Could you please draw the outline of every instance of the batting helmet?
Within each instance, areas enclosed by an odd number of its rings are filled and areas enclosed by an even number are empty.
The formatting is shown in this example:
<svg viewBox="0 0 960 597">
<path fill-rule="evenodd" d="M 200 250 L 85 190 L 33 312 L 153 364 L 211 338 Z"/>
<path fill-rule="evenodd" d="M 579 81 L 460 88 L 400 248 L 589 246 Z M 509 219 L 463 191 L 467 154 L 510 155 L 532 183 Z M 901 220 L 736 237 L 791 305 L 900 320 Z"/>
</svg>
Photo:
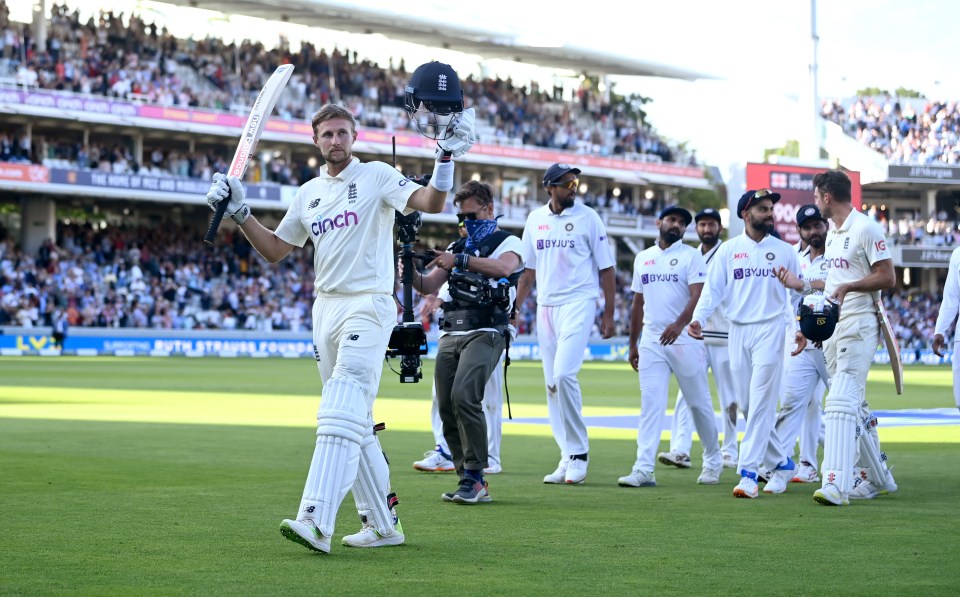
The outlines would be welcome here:
<svg viewBox="0 0 960 597">
<path fill-rule="evenodd" d="M 450 65 L 434 61 L 419 66 L 413 73 L 405 89 L 404 108 L 419 132 L 426 137 L 437 140 L 449 139 L 453 134 L 453 124 L 457 116 L 464 111 L 463 93 L 458 76 Z"/>
<path fill-rule="evenodd" d="M 805 295 L 800 302 L 797 313 L 800 330 L 807 339 L 814 342 L 823 342 L 832 336 L 836 327 L 839 317 L 840 305 L 834 301 L 820 293 Z"/>
</svg>

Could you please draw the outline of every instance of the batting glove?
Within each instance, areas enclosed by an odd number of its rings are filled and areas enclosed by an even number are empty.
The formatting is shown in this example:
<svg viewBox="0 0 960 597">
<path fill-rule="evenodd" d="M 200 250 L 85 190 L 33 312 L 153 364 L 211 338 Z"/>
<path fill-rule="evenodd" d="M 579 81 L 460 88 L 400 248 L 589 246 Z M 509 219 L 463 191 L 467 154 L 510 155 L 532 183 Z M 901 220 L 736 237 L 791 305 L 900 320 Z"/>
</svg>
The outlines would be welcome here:
<svg viewBox="0 0 960 597">
<path fill-rule="evenodd" d="M 225 213 L 231 217 L 237 224 L 243 224 L 250 215 L 250 208 L 244 203 L 245 195 L 244 187 L 236 176 L 227 176 L 221 173 L 214 173 L 211 185 L 207 195 L 207 201 L 212 210 L 216 211 L 219 203 L 229 196 L 229 201 Z"/>
<path fill-rule="evenodd" d="M 477 140 L 475 129 L 475 109 L 471 107 L 463 111 L 457 118 L 454 124 L 453 131 L 453 136 L 447 139 L 438 141 L 438 159 L 442 151 L 451 154 L 453 158 L 458 158 L 467 153 Z"/>
</svg>

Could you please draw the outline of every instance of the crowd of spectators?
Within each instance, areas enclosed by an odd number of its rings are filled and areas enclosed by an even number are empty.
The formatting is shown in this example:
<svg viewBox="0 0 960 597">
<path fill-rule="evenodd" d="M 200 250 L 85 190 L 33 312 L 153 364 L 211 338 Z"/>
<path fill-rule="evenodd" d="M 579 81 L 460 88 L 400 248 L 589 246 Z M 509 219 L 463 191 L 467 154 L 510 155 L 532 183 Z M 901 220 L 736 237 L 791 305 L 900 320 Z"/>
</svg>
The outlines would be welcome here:
<svg viewBox="0 0 960 597">
<path fill-rule="evenodd" d="M 305 42 L 297 51 L 284 44 L 271 48 L 249 41 L 228 44 L 216 37 L 199 40 L 174 38 L 167 30 L 138 16 L 102 11 L 97 19 L 81 22 L 79 11 L 53 4 L 45 48 L 36 48 L 28 28 L 0 22 L 0 39 L 6 40 L 0 54 L 0 70 L 15 71 L 18 85 L 146 101 L 167 106 L 187 106 L 246 112 L 267 77 L 279 64 L 292 63 L 296 71 L 276 110 L 284 117 L 306 119 L 322 104 L 332 101 L 346 105 L 357 114 L 362 125 L 397 130 L 411 126 L 402 109 L 405 84 L 409 75 L 405 61 L 383 67 L 347 49 L 326 50 Z M 696 155 L 664 140 L 649 124 L 632 116 L 623 103 L 614 103 L 587 81 L 570 97 L 564 97 L 564 89 L 541 90 L 536 83 L 521 86 L 508 79 L 470 79 L 463 80 L 465 101 L 477 109 L 481 142 L 529 145 L 599 155 L 619 155 L 631 158 L 696 165 Z"/>
<path fill-rule="evenodd" d="M 48 241 L 33 255 L 25 255 L 0 229 L 0 325 L 31 327 L 50 326 L 62 313 L 71 327 L 139 328 L 195 330 L 212 329 L 263 331 L 278 330 L 306 332 L 311 329 L 313 262 L 311 244 L 276 265 L 266 264 L 237 231 L 228 231 L 212 251 L 199 241 L 201 231 L 168 225 L 158 228 L 82 225 L 60 224 L 56 241 Z M 904 350 L 927 347 L 940 306 L 940 296 L 899 290 L 884 296 L 895 331 Z M 617 336 L 629 335 L 632 272 L 627 267 L 616 272 L 615 322 Z M 518 313 L 517 324 L 519 334 L 534 334 L 536 329 L 535 289 Z M 438 312 L 421 317 L 430 337 L 436 336 Z M 595 325 L 594 337 L 599 338 L 599 327 Z M 598 300 L 597 323 L 602 305 Z"/>
<path fill-rule="evenodd" d="M 883 154 L 893 164 L 940 165 L 960 165 L 960 112 L 957 101 L 946 102 L 921 99 L 909 99 L 887 96 L 883 97 L 860 97 L 844 101 L 824 100 L 821 112 L 824 118 L 836 123 L 861 143 Z"/>
</svg>

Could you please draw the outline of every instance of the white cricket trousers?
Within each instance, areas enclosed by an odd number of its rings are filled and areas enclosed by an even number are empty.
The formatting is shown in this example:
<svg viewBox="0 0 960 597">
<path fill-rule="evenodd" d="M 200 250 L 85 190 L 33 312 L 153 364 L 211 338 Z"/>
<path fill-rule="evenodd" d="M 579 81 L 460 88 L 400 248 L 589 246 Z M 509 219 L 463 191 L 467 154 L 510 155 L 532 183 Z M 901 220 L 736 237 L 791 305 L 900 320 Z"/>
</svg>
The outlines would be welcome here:
<svg viewBox="0 0 960 597">
<path fill-rule="evenodd" d="M 737 397 L 733 382 L 733 375 L 731 370 L 729 352 L 727 344 L 719 345 L 706 344 L 707 363 L 713 374 L 718 393 L 718 401 L 721 409 L 718 430 L 723 432 L 721 454 L 735 460 L 738 456 L 737 415 L 738 410 Z M 671 435 L 670 450 L 690 455 L 692 443 L 693 422 L 687 402 L 681 389 L 678 395 L 671 427 Z"/>
<path fill-rule="evenodd" d="M 717 436 L 716 426 L 706 373 L 707 363 L 705 346 L 700 342 L 687 342 L 661 346 L 656 336 L 644 341 L 643 336 L 638 346 L 639 358 L 638 365 L 641 396 L 641 410 L 639 419 L 637 443 L 637 457 L 633 468 L 644 473 L 653 473 L 656 455 L 660 442 L 668 398 L 668 386 L 671 373 L 675 376 L 688 405 L 703 447 L 703 469 L 722 469 L 722 463 Z"/>
<path fill-rule="evenodd" d="M 785 345 L 784 341 L 785 325 L 782 317 L 765 322 L 746 324 L 732 323 L 729 334 L 729 346 L 731 367 L 740 407 L 746 417 L 746 426 L 739 453 L 738 470 L 741 474 L 748 472 L 756 474 L 762 464 L 774 425 L 783 372 Z"/>
<path fill-rule="evenodd" d="M 501 466 L 500 448 L 502 436 L 503 372 L 503 366 L 505 355 L 505 351 L 501 355 L 500 363 L 493 370 L 485 386 L 482 406 L 486 421 L 488 436 L 488 467 Z M 431 424 L 436 443 L 446 454 L 450 454 L 450 450 L 443 436 L 442 423 L 439 413 L 435 381 L 432 390 Z"/>
<path fill-rule="evenodd" d="M 813 465 L 816 461 L 817 436 L 819 432 L 819 416 L 815 424 L 811 425 L 806 422 L 812 411 L 819 414 L 822 393 L 816 395 L 816 391 L 820 383 L 829 384 L 825 358 L 822 350 L 814 348 L 805 350 L 788 361 L 780 408 L 770 439 L 763 465 L 765 469 L 771 470 L 784 463 L 793 455 L 796 442 L 802 428 L 808 435 L 805 439 L 806 447 L 809 451 L 809 432 L 813 432 L 813 460 L 809 460 L 809 454 L 801 456 Z"/>
<path fill-rule="evenodd" d="M 547 393 L 548 415 L 552 431 L 563 458 L 589 452 L 587 429 L 582 414 L 582 395 L 577 376 L 582 366 L 584 355 L 595 319 L 596 301 L 591 299 L 554 306 L 537 305 L 537 332 Z"/>
</svg>

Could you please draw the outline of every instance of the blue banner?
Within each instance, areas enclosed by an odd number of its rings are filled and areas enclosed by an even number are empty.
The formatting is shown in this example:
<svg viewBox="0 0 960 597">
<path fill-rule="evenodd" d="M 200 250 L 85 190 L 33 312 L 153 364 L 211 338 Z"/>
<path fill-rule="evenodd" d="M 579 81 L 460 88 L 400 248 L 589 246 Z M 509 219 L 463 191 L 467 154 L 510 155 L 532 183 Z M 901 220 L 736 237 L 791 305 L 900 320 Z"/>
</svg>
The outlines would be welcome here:
<svg viewBox="0 0 960 597">
<path fill-rule="evenodd" d="M 228 333 L 219 336 L 216 332 L 185 332 L 181 335 L 165 331 L 156 335 L 145 329 L 140 335 L 133 330 L 124 330 L 124 335 L 115 335 L 104 329 L 102 335 L 90 328 L 81 328 L 79 334 L 69 334 L 64 348 L 67 353 L 104 354 L 219 356 L 223 355 L 252 356 L 296 356 L 313 357 L 313 346 L 307 334 L 288 335 L 282 338 L 272 334 Z M 35 334 L 25 333 L 0 333 L 0 350 L 5 354 L 36 354 L 53 348 L 52 337 L 40 330 Z M 628 347 L 626 342 L 588 344 L 584 354 L 585 361 L 627 361 Z M 944 357 L 938 357 L 929 349 L 904 351 L 900 356 L 904 365 L 918 364 L 935 365 L 952 363 L 952 351 L 946 351 Z M 532 341 L 521 340 L 510 344 L 510 359 L 539 361 L 541 357 L 539 345 Z M 874 356 L 874 364 L 889 364 L 889 354 L 882 348 Z M 432 340 L 428 345 L 428 358 L 435 358 L 438 343 Z"/>
<path fill-rule="evenodd" d="M 82 186 L 166 193 L 179 193 L 205 196 L 209 189 L 210 183 L 198 179 L 132 174 L 117 174 L 92 170 L 69 170 L 52 168 L 50 172 L 50 181 L 54 183 Z M 277 201 L 281 200 L 281 187 L 277 185 L 250 183 L 244 183 L 247 198 Z"/>
</svg>

